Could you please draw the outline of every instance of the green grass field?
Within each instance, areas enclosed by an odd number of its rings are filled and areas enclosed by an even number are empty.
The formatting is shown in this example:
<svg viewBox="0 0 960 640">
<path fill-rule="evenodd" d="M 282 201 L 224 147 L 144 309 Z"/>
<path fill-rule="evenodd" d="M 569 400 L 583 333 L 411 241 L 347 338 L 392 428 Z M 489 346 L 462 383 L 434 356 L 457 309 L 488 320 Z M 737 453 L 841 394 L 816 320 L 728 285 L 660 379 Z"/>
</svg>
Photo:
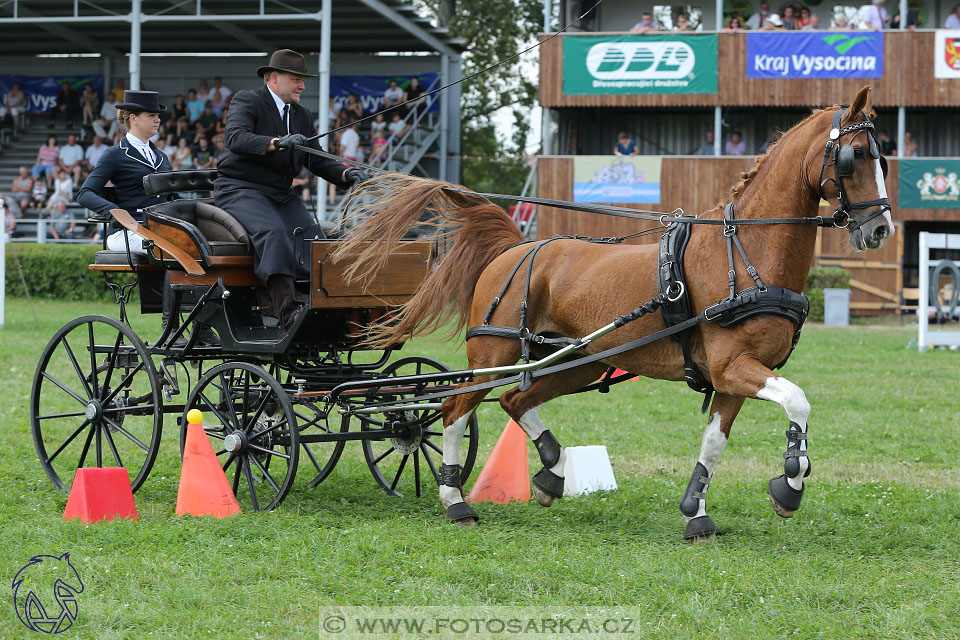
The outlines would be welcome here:
<svg viewBox="0 0 960 640">
<path fill-rule="evenodd" d="M 791 521 L 776 517 L 766 498 L 766 481 L 781 472 L 787 419 L 777 405 L 750 400 L 741 412 L 709 493 L 708 511 L 723 533 L 714 544 L 695 546 L 682 541 L 683 520 L 677 506 L 696 458 L 705 421 L 698 411 L 702 397 L 682 385 L 645 380 L 617 385 L 609 395 L 585 394 L 554 401 L 540 415 L 564 445 L 606 444 L 619 485 L 617 491 L 564 500 L 545 510 L 535 503 L 477 506 L 482 526 L 467 530 L 445 524 L 435 490 L 422 498 L 389 498 L 374 483 L 354 442 L 328 481 L 311 490 L 303 474 L 278 511 L 219 520 L 174 517 L 179 471 L 178 427 L 168 415 L 160 455 L 149 479 L 136 496 L 140 520 L 85 525 L 60 520 L 67 496 L 54 490 L 37 462 L 29 429 L 28 398 L 37 360 L 50 335 L 71 317 L 94 312 L 115 314 L 112 304 L 37 302 L 38 328 L 25 301 L 8 299 L 6 325 L 0 332 L 0 363 L 5 401 L 0 407 L 0 525 L 4 537 L 0 557 L 7 584 L 32 555 L 69 553 L 85 584 L 76 625 L 60 637 L 105 638 L 317 638 L 319 606 L 523 605 L 547 615 L 565 605 L 627 606 L 637 614 L 638 638 L 956 638 L 960 630 L 960 352 L 918 352 L 905 348 L 916 332 L 896 327 L 809 328 L 783 374 L 802 387 L 813 407 L 809 431 L 813 470 L 802 508 Z M 502 430 L 507 418 L 495 404 L 481 407 L 479 469 Z M 433 356 L 455 367 L 467 364 L 458 346 L 421 341 L 407 345 L 403 353 Z M 9 590 L 0 638 L 33 636 L 16 619 Z M 156 315 L 133 323 L 142 335 L 152 335 Z M 533 447 L 529 447 L 531 473 L 540 468 Z"/>
</svg>

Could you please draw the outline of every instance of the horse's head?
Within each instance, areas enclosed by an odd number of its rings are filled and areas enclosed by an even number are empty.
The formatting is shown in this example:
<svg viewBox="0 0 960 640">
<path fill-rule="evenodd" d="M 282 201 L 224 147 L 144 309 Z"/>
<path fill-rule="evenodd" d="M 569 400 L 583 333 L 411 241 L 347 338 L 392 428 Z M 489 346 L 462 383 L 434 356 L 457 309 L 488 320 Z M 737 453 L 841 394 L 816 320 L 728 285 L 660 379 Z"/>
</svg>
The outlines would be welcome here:
<svg viewBox="0 0 960 640">
<path fill-rule="evenodd" d="M 878 248 L 895 231 L 890 214 L 891 209 L 884 183 L 887 173 L 887 160 L 882 156 L 872 119 L 871 89 L 868 85 L 860 90 L 850 106 L 826 111 L 820 121 L 829 126 L 825 147 L 822 156 L 819 166 L 817 185 L 821 196 L 837 207 L 834 217 L 838 225 L 849 230 L 851 245 L 858 250 Z"/>
</svg>

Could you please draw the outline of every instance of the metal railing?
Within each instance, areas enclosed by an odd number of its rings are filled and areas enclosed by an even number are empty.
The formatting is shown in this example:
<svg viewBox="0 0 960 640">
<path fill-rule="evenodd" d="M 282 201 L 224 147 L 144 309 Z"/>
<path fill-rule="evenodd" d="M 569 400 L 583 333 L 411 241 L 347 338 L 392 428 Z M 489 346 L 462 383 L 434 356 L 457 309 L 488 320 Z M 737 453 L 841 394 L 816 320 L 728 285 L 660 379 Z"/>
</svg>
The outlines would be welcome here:
<svg viewBox="0 0 960 640">
<path fill-rule="evenodd" d="M 402 120 L 406 127 L 399 139 L 395 134 L 391 134 L 384 148 L 370 157 L 369 164 L 393 171 L 398 169 L 395 157 L 408 140 L 412 140 L 416 144 L 420 142 L 423 132 L 420 125 L 430 112 L 429 110 L 438 99 L 437 95 L 425 96 L 423 103 L 410 105 L 410 110 Z M 427 94 L 433 90 L 441 78 L 437 77 L 426 89 Z M 416 118 L 411 121 L 411 115 L 416 114 Z"/>
</svg>

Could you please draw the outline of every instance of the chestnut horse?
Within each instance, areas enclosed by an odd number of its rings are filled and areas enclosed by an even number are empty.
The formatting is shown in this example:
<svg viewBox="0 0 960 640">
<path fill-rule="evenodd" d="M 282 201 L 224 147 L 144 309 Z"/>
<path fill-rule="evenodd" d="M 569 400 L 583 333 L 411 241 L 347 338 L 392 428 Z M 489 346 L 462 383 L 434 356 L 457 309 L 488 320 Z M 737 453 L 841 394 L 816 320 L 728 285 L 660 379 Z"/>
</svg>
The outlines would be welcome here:
<svg viewBox="0 0 960 640">
<path fill-rule="evenodd" d="M 366 217 L 343 243 L 339 255 L 359 254 L 352 276 L 370 278 L 409 228 L 419 223 L 424 210 L 432 213 L 448 249 L 419 289 L 393 319 L 374 328 L 367 343 L 383 346 L 436 330 L 455 317 L 455 331 L 479 324 L 528 248 L 518 228 L 502 210 L 479 195 L 449 189 L 453 184 L 387 173 L 371 181 L 358 193 L 373 196 L 356 202 Z M 850 240 L 855 249 L 876 248 L 894 231 L 886 198 L 881 162 L 872 132 L 870 88 L 864 87 L 836 124 L 841 106 L 815 112 L 783 135 L 731 191 L 738 219 L 817 217 L 821 195 L 850 213 Z M 745 398 L 770 400 L 783 407 L 790 424 L 784 473 L 769 483 L 770 498 L 778 514 L 789 518 L 798 507 L 810 466 L 806 438 L 810 406 L 801 388 L 771 370 L 788 356 L 797 325 L 785 317 L 760 313 L 726 328 L 705 321 L 695 326 L 690 339 L 693 360 L 716 389 L 695 470 L 681 502 L 688 539 L 711 538 L 717 529 L 706 513 L 705 493 Z M 658 295 L 657 245 L 598 244 L 563 238 L 543 245 L 532 268 L 525 325 L 536 335 L 583 337 Z M 500 405 L 536 444 L 545 468 L 534 477 L 534 494 L 545 507 L 562 494 L 565 452 L 537 415 L 542 404 L 594 382 L 611 366 L 647 377 L 677 381 L 684 380 L 684 359 L 678 341 L 665 339 L 605 359 L 535 379 L 525 391 L 516 386 L 499 396 Z M 815 224 L 746 224 L 736 228 L 745 252 L 766 284 L 801 292 L 813 259 L 817 230 Z M 685 256 L 686 281 L 694 313 L 724 299 L 728 293 L 728 262 L 722 225 L 693 224 Z M 459 447 L 467 422 L 489 388 L 448 397 L 442 406 L 444 428 L 440 496 L 450 521 L 473 525 L 478 517 L 463 500 L 459 475 Z M 522 354 L 517 338 L 477 334 L 466 341 L 470 369 L 514 365 Z M 652 312 L 590 343 L 583 351 L 593 354 L 664 329 L 662 315 Z M 523 266 L 489 319 L 490 324 L 518 328 L 527 266 Z M 736 257 L 736 290 L 753 285 L 742 259 Z M 837 176 L 844 193 L 840 203 L 833 178 L 837 165 L 844 168 Z M 699 218 L 720 219 L 723 207 L 719 205 Z M 497 379 L 493 374 L 460 385 L 467 386 Z M 827 157 L 824 150 L 835 146 L 840 155 Z M 533 350 L 536 358 L 549 352 Z"/>
</svg>

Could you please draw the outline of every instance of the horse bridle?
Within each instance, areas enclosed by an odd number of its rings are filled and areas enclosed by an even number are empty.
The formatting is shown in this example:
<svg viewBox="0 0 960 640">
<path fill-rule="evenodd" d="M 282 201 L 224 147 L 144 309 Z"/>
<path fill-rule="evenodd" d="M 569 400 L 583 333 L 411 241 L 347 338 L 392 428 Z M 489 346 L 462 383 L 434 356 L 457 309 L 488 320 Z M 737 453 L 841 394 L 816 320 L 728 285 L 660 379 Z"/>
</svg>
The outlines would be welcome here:
<svg viewBox="0 0 960 640">
<path fill-rule="evenodd" d="M 829 139 L 826 145 L 819 177 L 819 196 L 825 200 L 822 187 L 829 182 L 833 182 L 839 206 L 833 216 L 835 225 L 839 228 L 848 228 L 851 233 L 892 209 L 888 197 L 850 204 L 842 178 L 852 176 L 855 169 L 855 150 L 852 143 L 863 132 L 868 139 L 870 156 L 880 161 L 883 178 L 887 178 L 888 166 L 886 158 L 881 154 L 873 122 L 861 110 L 864 120 L 841 128 L 841 122 L 849 108 L 842 108 L 834 113 Z M 870 208 L 874 206 L 880 206 L 877 211 L 862 221 L 856 220 L 852 215 L 853 211 Z M 824 178 L 824 171 L 831 165 L 834 169 L 834 177 Z M 845 144 L 841 144 L 840 138 L 849 133 L 854 133 L 853 137 Z"/>
</svg>

